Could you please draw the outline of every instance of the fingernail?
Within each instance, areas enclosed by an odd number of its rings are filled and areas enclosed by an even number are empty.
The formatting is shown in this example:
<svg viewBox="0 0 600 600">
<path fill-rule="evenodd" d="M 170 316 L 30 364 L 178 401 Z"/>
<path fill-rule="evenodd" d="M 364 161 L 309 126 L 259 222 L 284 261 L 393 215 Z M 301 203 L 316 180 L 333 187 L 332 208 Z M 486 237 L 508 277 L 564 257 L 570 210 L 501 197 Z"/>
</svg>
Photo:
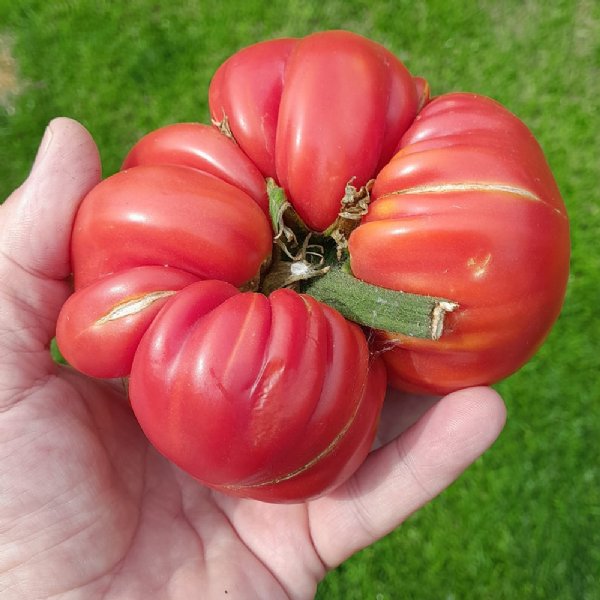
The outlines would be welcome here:
<svg viewBox="0 0 600 600">
<path fill-rule="evenodd" d="M 50 122 L 46 128 L 38 149 L 34 163 L 32 167 L 32 172 L 39 168 L 43 162 L 44 158 L 47 153 L 52 141 L 53 135 L 52 126 Z"/>
</svg>

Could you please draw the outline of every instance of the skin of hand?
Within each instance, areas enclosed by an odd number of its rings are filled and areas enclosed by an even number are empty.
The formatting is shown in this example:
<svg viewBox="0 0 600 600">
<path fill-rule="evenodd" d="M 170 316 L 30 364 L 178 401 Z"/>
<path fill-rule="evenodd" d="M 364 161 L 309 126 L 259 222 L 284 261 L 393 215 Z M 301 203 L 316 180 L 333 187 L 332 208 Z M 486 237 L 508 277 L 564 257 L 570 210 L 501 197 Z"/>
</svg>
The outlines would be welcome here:
<svg viewBox="0 0 600 600">
<path fill-rule="evenodd" d="M 391 394 L 386 403 L 377 445 L 355 475 L 333 493 L 303 504 L 274 505 L 224 496 L 205 488 L 160 456 L 147 442 L 133 417 L 120 382 L 93 380 L 53 361 L 49 349 L 60 307 L 70 293 L 69 238 L 75 214 L 82 197 L 100 180 L 100 159 L 90 134 L 76 121 L 60 117 L 49 124 L 28 179 L 0 207 L 0 597 L 8 599 L 202 599 L 223 598 L 249 599 L 312 598 L 323 576 L 354 553 L 381 538 L 450 484 L 495 441 L 505 422 L 505 406 L 497 394 L 489 388 L 466 389 L 437 400 Z"/>
</svg>

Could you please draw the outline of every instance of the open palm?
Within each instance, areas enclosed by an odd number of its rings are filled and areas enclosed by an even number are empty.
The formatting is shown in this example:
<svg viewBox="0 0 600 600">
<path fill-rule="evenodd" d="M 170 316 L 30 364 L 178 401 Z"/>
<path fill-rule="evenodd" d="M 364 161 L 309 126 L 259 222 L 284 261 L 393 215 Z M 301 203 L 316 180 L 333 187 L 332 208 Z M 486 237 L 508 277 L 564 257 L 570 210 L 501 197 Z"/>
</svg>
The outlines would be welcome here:
<svg viewBox="0 0 600 600">
<path fill-rule="evenodd" d="M 74 214 L 83 195 L 100 179 L 98 152 L 88 133 L 74 121 L 59 118 L 50 124 L 28 180 L 0 207 L 0 597 L 9 599 L 58 598 L 106 599 L 277 598 L 311 598 L 324 574 L 355 552 L 378 539 L 446 487 L 496 439 L 505 420 L 504 406 L 496 393 L 484 387 L 454 393 L 438 401 L 396 396 L 387 400 L 379 444 L 354 477 L 332 494 L 304 504 L 274 505 L 228 497 L 205 488 L 172 465 L 149 446 L 131 412 L 121 382 L 92 380 L 53 362 L 48 350 L 58 312 L 69 292 L 69 236 Z"/>
</svg>

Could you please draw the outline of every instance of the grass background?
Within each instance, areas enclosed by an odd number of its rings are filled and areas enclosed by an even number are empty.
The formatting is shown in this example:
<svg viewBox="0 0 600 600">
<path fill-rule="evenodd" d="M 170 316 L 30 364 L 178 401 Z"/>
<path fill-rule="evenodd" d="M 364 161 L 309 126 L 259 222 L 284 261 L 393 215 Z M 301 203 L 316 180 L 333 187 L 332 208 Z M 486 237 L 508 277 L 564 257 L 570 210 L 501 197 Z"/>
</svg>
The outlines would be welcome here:
<svg viewBox="0 0 600 600">
<path fill-rule="evenodd" d="M 529 125 L 542 144 L 566 201 L 572 224 L 572 273 L 564 312 L 543 349 L 523 370 L 497 386 L 506 399 L 510 417 L 505 431 L 496 445 L 444 494 L 379 543 L 357 554 L 325 579 L 318 591 L 319 599 L 557 599 L 596 600 L 600 598 L 600 373 L 598 312 L 600 263 L 598 241 L 600 227 L 600 4 L 595 0 L 531 0 L 425 1 L 299 0 L 259 2 L 247 0 L 212 4 L 191 0 L 170 4 L 149 0 L 121 2 L 74 0 L 0 0 L 0 199 L 25 178 L 46 124 L 53 116 L 67 115 L 82 121 L 98 141 L 106 176 L 116 171 L 127 149 L 145 132 L 171 122 L 208 119 L 206 93 L 211 74 L 224 59 L 239 48 L 265 38 L 303 35 L 326 28 L 352 29 L 385 45 L 403 59 L 412 72 L 428 77 L 435 94 L 455 90 L 476 91 L 503 102 Z"/>
</svg>

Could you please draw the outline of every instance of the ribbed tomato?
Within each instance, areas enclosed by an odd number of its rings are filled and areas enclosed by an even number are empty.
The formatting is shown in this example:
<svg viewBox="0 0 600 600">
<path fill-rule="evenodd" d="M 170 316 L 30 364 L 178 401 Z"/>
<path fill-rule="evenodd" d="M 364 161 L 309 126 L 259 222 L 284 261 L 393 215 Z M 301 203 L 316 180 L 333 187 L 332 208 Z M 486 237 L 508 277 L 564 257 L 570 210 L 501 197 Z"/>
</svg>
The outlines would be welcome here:
<svg viewBox="0 0 600 600">
<path fill-rule="evenodd" d="M 470 94 L 450 94 L 430 100 L 429 86 L 380 45 L 348 32 L 335 31 L 260 43 L 236 53 L 217 70 L 209 88 L 210 113 L 217 127 L 191 123 L 171 124 L 143 137 L 127 155 L 121 172 L 103 181 L 84 199 L 73 228 L 72 247 L 75 293 L 61 311 L 57 333 L 60 348 L 73 365 L 92 376 L 130 376 L 130 402 L 146 435 L 163 454 L 205 484 L 222 492 L 270 501 L 298 501 L 324 493 L 344 481 L 360 465 L 372 443 L 387 383 L 409 391 L 443 393 L 467 386 L 493 383 L 518 369 L 539 347 L 560 312 L 568 275 L 570 229 L 563 201 L 539 145 L 522 121 L 490 99 Z"/>
</svg>

